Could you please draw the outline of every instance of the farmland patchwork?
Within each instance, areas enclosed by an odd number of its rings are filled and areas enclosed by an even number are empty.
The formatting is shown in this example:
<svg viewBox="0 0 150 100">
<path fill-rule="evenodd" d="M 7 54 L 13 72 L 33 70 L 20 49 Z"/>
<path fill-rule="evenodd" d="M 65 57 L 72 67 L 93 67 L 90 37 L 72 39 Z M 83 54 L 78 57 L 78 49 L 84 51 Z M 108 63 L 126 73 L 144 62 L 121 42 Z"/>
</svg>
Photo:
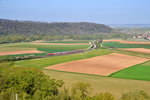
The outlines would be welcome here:
<svg viewBox="0 0 150 100">
<path fill-rule="evenodd" d="M 74 72 L 81 73 L 94 74 L 99 75 L 103 75 L 107 76 L 113 73 L 128 67 L 144 62 L 149 60 L 148 59 L 139 57 L 131 56 L 123 54 L 113 53 L 110 54 L 101 56 L 99 56 L 95 57 L 81 60 L 73 61 L 66 63 L 59 64 L 47 67 L 47 69 L 57 70 L 64 71 Z"/>
</svg>

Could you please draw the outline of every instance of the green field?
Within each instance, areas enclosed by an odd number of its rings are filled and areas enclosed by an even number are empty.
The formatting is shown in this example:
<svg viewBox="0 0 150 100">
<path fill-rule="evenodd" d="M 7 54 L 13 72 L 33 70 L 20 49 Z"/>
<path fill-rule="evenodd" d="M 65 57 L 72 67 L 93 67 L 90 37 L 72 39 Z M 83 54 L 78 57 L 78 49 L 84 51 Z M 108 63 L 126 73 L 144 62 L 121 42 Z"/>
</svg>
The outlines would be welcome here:
<svg viewBox="0 0 150 100">
<path fill-rule="evenodd" d="M 91 87 L 93 88 L 93 92 L 96 93 L 103 92 L 107 92 L 111 93 L 117 97 L 118 97 L 122 94 L 130 91 L 137 90 L 143 90 L 148 93 L 150 93 L 150 82 L 148 81 L 135 80 L 123 79 L 113 78 L 97 76 L 81 74 L 74 73 L 70 73 L 55 71 L 47 70 L 43 70 L 45 74 L 51 77 L 51 78 L 60 79 L 64 81 L 65 82 L 65 86 L 68 87 L 72 86 L 73 83 L 80 82 L 86 82 L 90 83 Z"/>
<path fill-rule="evenodd" d="M 111 76 L 110 74 L 110 77 L 123 78 L 131 79 L 142 80 L 146 80 L 150 81 L 150 61 L 147 61 L 147 62 L 133 66 L 122 70 L 112 74 Z"/>
<path fill-rule="evenodd" d="M 103 43 L 104 47 L 108 47 L 121 48 L 145 48 L 150 49 L 150 44 L 129 44 L 125 43 L 113 42 L 105 42 Z"/>
<path fill-rule="evenodd" d="M 150 81 L 150 76 L 149 78 L 150 74 L 150 61 L 147 61 L 147 62 L 133 66 L 130 67 L 114 73 L 111 75 L 110 76 L 110 77 L 123 78 L 132 79 L 141 80 L 145 80 Z M 145 58 L 150 59 L 150 54 L 140 53 L 128 51 L 117 50 L 113 50 L 113 52 L 125 54 L 133 56 L 141 57 Z"/>
</svg>

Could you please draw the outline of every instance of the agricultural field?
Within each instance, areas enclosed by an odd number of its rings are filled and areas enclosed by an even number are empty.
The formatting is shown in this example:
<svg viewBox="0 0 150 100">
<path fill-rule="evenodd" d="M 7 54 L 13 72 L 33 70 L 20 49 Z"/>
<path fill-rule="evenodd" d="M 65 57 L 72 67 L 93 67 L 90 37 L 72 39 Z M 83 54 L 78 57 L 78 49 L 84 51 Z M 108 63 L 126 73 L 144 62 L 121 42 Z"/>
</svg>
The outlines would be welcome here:
<svg viewBox="0 0 150 100">
<path fill-rule="evenodd" d="M 146 40 L 142 38 L 128 38 L 126 39 L 125 40 L 125 41 L 129 41 L 140 42 L 150 42 L 149 40 Z"/>
<path fill-rule="evenodd" d="M 106 47 L 120 48 L 145 48 L 150 49 L 150 44 L 130 44 L 126 43 L 114 42 L 105 42 L 102 44 Z"/>
<path fill-rule="evenodd" d="M 90 58 L 81 60 L 78 60 L 70 62 L 59 64 L 52 66 L 47 67 L 47 69 L 57 70 L 64 71 L 72 72 L 83 73 L 99 75 L 102 75 L 107 76 L 122 69 L 124 69 L 137 64 L 147 61 L 148 59 L 132 56 L 126 55 L 124 54 L 112 53 L 110 54 L 104 55 Z"/>
<path fill-rule="evenodd" d="M 4 44 L 0 46 L 0 55 L 3 56 L 1 55 L 5 56 L 3 55 L 17 56 L 30 55 L 28 54 L 33 55 L 46 55 L 47 53 L 51 53 L 62 52 L 71 51 L 83 49 L 87 49 L 89 46 L 89 44 L 87 43 L 84 45 L 55 45 L 45 44 L 47 45 L 40 44 L 24 43 L 14 43 L 10 44 L 6 44 L 6 45 Z M 14 53 L 17 52 L 19 53 Z"/>
<path fill-rule="evenodd" d="M 72 85 L 73 83 L 78 82 L 87 82 L 91 84 L 91 85 L 94 89 L 94 93 L 103 92 L 109 92 L 113 94 L 118 97 L 123 93 L 134 90 L 144 90 L 144 91 L 149 93 L 150 91 L 149 87 L 150 85 L 150 59 L 150 54 L 148 53 L 142 52 L 142 50 L 150 50 L 150 44 L 132 44 L 128 43 L 112 42 L 108 41 L 103 43 L 103 47 L 96 48 L 96 49 L 84 52 L 74 54 L 64 55 L 60 55 L 43 58 L 23 60 L 17 61 L 14 62 L 15 66 L 24 67 L 34 67 L 40 69 L 47 75 L 48 75 L 53 78 L 57 79 L 61 79 L 65 82 L 65 86 L 68 87 Z M 34 55 L 46 55 L 47 53 L 51 53 L 71 51 L 85 49 L 87 49 L 89 46 L 88 42 L 72 42 L 74 41 L 69 42 L 63 41 L 64 42 L 58 41 L 38 41 L 40 42 L 25 43 L 21 43 L 5 45 L 0 46 L 1 49 L 2 47 L 4 52 L 6 47 L 6 49 L 11 48 L 10 50 L 14 51 L 27 50 L 37 50 L 44 53 L 34 53 Z M 31 55 L 29 54 L 20 54 L 20 56 L 25 55 Z M 87 45 L 81 45 L 81 43 L 87 43 Z M 55 43 L 52 45 L 48 44 L 50 43 Z M 131 50 L 123 50 L 125 49 L 133 49 Z M 19 56 L 17 55 L 9 55 L 12 56 Z M 77 45 L 71 45 L 73 44 L 79 44 Z M 137 50 L 141 52 L 134 51 Z M 43 44 L 38 44 L 38 43 L 42 43 Z M 2 53 L 2 48 L 1 51 Z"/>
<path fill-rule="evenodd" d="M 102 41 L 109 42 L 118 42 L 123 43 L 136 44 L 150 44 L 150 41 L 149 40 L 141 39 L 136 38 L 136 39 L 131 38 L 125 39 L 121 39 L 117 38 L 119 39 L 110 39 L 104 40 Z"/>
<path fill-rule="evenodd" d="M 122 70 L 112 74 L 111 76 L 110 74 L 110 77 L 123 78 L 129 79 L 144 80 L 150 81 L 150 61 L 147 61 L 147 62 L 135 65 L 136 66 L 132 66 L 128 68 Z"/>
<path fill-rule="evenodd" d="M 44 53 L 42 51 L 34 50 L 29 50 L 25 51 L 19 51 L 7 52 L 0 52 L 0 56 L 11 55 L 23 54 L 27 54 L 40 53 Z"/>
<path fill-rule="evenodd" d="M 90 43 L 32 43 L 32 44 L 45 45 L 72 45 L 70 46 L 75 45 L 88 45 Z"/>
<path fill-rule="evenodd" d="M 89 43 L 89 40 L 72 40 L 68 41 L 39 41 L 39 43 L 68 43 L 66 44 L 70 43 L 72 44 L 73 43 Z"/>
<path fill-rule="evenodd" d="M 90 58 L 92 59 L 94 57 L 105 55 L 107 55 L 111 53 L 117 53 L 122 54 L 129 55 L 133 57 L 132 60 L 127 59 L 130 61 L 135 60 L 137 60 L 134 58 L 138 57 L 137 58 L 139 57 L 145 59 L 150 59 L 150 58 L 149 54 L 141 53 L 126 51 L 119 50 L 107 49 L 95 49 L 97 50 L 90 51 L 83 53 L 75 54 L 67 55 L 57 56 L 45 58 L 35 59 L 30 60 L 18 61 L 15 63 L 17 66 L 30 67 L 34 67 L 42 69 L 47 67 L 50 66 L 56 65 L 57 67 L 57 64 L 65 63 L 69 62 L 70 64 L 70 61 L 76 61 L 82 59 Z M 114 76 L 117 75 L 117 72 L 115 73 L 113 75 L 113 73 L 109 76 L 107 77 L 116 77 L 118 76 Z M 124 70 L 132 68 L 131 66 L 133 66 L 133 65 L 130 65 L 129 64 L 128 68 L 122 69 Z M 134 65 L 135 66 L 139 66 L 140 63 L 143 63 L 141 62 L 135 64 Z M 138 79 L 131 76 L 129 77 L 132 79 Z M 125 61 L 127 63 L 129 62 L 126 60 L 122 62 L 124 65 Z M 144 78 L 140 78 L 140 80 L 144 80 L 146 79 Z M 145 69 L 145 67 L 141 67 L 141 69 Z M 148 80 L 150 79 L 149 77 L 148 77 L 146 78 L 149 78 L 145 80 Z M 147 64 L 147 66 L 150 66 L 150 64 Z M 119 71 L 118 74 L 122 71 L 123 70 Z M 139 74 L 143 74 L 140 72 L 139 70 Z M 150 75 L 148 71 L 147 74 L 148 75 Z M 121 78 L 126 78 L 127 77 L 123 77 Z M 127 71 L 126 73 L 128 73 Z M 91 72 L 90 74 L 92 74 Z M 119 77 L 120 78 L 122 77 Z"/>
<path fill-rule="evenodd" d="M 150 49 L 140 48 L 127 48 L 123 49 L 119 49 L 121 50 L 130 51 L 137 52 L 150 54 Z"/>
</svg>

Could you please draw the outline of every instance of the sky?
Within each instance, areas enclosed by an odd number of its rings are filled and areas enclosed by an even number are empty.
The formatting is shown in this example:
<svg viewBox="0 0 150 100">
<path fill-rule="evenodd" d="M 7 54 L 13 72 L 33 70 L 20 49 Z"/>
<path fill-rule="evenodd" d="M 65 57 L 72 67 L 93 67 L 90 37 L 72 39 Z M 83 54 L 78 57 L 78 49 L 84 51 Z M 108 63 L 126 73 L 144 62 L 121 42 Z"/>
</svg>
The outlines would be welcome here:
<svg viewBox="0 0 150 100">
<path fill-rule="evenodd" d="M 46 22 L 91 22 L 105 24 L 150 24 L 150 0 L 0 0 L 0 19 L 4 19 L 23 20 L 39 21 Z"/>
</svg>

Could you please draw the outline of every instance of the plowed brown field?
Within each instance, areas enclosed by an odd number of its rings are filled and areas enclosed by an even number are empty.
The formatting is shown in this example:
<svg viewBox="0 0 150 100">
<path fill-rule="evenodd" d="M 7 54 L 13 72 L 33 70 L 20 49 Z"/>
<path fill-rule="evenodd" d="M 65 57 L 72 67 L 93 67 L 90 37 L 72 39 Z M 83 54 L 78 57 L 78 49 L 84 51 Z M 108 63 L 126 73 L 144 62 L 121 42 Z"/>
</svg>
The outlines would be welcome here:
<svg viewBox="0 0 150 100">
<path fill-rule="evenodd" d="M 103 40 L 106 42 L 118 42 L 122 43 L 135 44 L 150 44 L 150 42 L 137 42 L 131 41 L 119 40 Z"/>
<path fill-rule="evenodd" d="M 114 72 L 116 72 L 125 68 L 138 64 L 146 61 L 150 59 L 147 59 L 139 57 L 131 56 L 123 54 L 113 53 L 110 54 L 101 56 L 99 56 L 90 58 L 86 59 L 85 59 L 74 61 L 69 62 L 55 65 L 47 67 L 47 69 L 51 69 L 56 70 L 72 72 L 83 73 L 91 74 L 102 75 L 109 75 L 113 73 Z"/>
<path fill-rule="evenodd" d="M 34 44 L 47 45 L 89 45 L 89 43 L 31 43 Z"/>
<path fill-rule="evenodd" d="M 149 53 L 150 55 L 150 49 L 140 48 L 127 48 L 125 49 L 118 49 L 121 50 L 130 51 L 143 53 Z"/>
<path fill-rule="evenodd" d="M 43 53 L 43 52 L 36 50 L 30 50 L 26 51 L 19 51 L 7 52 L 0 52 L 0 56 L 9 55 L 21 54 L 25 54 L 38 53 Z"/>
</svg>

